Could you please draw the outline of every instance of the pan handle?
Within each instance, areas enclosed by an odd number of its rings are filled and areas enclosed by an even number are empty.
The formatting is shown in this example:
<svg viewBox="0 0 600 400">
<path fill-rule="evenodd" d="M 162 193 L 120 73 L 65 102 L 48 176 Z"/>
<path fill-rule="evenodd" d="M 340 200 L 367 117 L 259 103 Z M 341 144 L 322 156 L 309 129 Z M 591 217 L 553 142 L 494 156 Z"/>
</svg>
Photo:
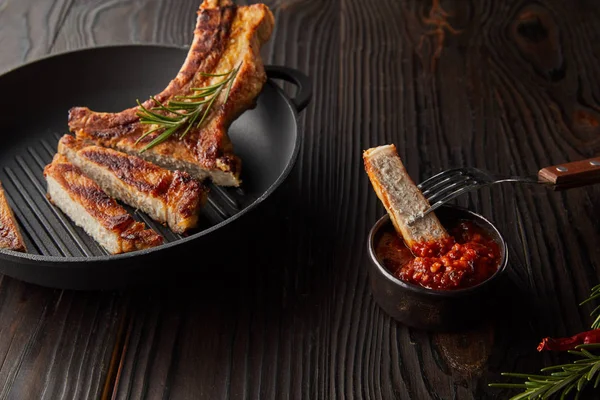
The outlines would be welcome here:
<svg viewBox="0 0 600 400">
<path fill-rule="evenodd" d="M 282 66 L 266 66 L 265 69 L 269 78 L 280 79 L 292 83 L 298 87 L 298 89 L 295 97 L 290 100 L 298 112 L 302 111 L 309 103 L 312 97 L 312 84 L 309 78 L 303 73 L 295 69 Z"/>
</svg>

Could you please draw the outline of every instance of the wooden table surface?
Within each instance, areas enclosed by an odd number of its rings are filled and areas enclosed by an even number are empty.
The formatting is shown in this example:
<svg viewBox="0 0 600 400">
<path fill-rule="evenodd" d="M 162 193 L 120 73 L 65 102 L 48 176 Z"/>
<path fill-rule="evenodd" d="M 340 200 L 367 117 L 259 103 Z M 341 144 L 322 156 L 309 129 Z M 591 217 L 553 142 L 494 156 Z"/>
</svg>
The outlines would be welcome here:
<svg viewBox="0 0 600 400">
<path fill-rule="evenodd" d="M 365 241 L 369 228 L 384 212 L 363 171 L 361 151 L 371 146 L 395 142 L 410 174 L 418 181 L 447 167 L 476 166 L 503 173 L 531 175 L 543 166 L 595 156 L 600 153 L 600 14 L 596 0 L 498 1 L 443 0 L 441 5 L 449 14 L 431 13 L 431 0 L 267 0 L 277 19 L 273 37 L 263 52 L 266 63 L 286 65 L 307 73 L 314 83 L 314 98 L 302 116 L 304 136 L 299 162 L 286 185 L 274 196 L 273 206 L 260 210 L 262 223 L 249 228 L 248 242 L 239 244 L 239 263 L 220 266 L 190 282 L 109 292 L 78 292 L 39 287 L 2 276 L 0 283 L 0 399 L 303 399 L 504 399 L 514 391 L 489 388 L 487 383 L 503 381 L 501 371 L 537 372 L 541 367 L 570 358 L 535 350 L 541 337 L 569 335 L 589 328 L 591 306 L 578 306 L 598 281 L 600 268 L 600 185 L 556 193 L 539 187 L 498 187 L 461 198 L 458 202 L 493 220 L 510 243 L 510 288 L 502 298 L 505 307 L 480 328 L 452 334 L 434 334 L 411 329 L 391 320 L 374 304 L 368 284 Z M 199 0 L 0 0 L 0 73 L 47 54 L 118 43 L 152 43 L 184 45 L 190 43 Z"/>
</svg>

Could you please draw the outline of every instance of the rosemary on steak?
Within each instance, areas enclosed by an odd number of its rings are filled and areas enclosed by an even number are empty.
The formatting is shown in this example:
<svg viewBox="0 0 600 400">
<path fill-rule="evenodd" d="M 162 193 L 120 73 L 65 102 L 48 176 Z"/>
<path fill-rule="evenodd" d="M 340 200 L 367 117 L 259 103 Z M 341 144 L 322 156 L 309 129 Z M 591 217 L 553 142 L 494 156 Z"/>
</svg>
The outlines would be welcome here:
<svg viewBox="0 0 600 400">
<path fill-rule="evenodd" d="M 153 126 L 136 140 L 136 144 L 151 134 L 158 131 L 163 131 L 157 136 L 140 151 L 143 152 L 163 142 L 176 133 L 181 140 L 189 132 L 192 127 L 200 127 L 204 122 L 217 98 L 226 88 L 225 102 L 227 102 L 232 85 L 240 68 L 241 64 L 231 70 L 221 74 L 213 74 L 201 73 L 201 76 L 223 78 L 219 81 L 206 87 L 192 88 L 192 94 L 184 96 L 177 96 L 165 103 L 160 102 L 153 95 L 151 99 L 155 105 L 150 108 L 145 107 L 137 100 L 139 108 L 137 114 L 140 118 L 140 123 Z"/>
<path fill-rule="evenodd" d="M 592 311 L 591 316 L 596 318 L 591 326 L 594 330 L 578 334 L 570 338 L 553 339 L 549 338 L 544 339 L 538 348 L 538 351 L 547 350 L 567 350 L 569 354 L 578 357 L 572 363 L 552 366 L 541 369 L 543 375 L 514 373 L 502 373 L 502 376 L 523 379 L 523 383 L 493 383 L 488 386 L 499 388 L 522 389 L 522 392 L 514 396 L 509 400 L 525 400 L 548 399 L 559 395 L 561 400 L 568 398 L 569 394 L 574 394 L 574 399 L 579 399 L 581 392 L 593 380 L 593 388 L 600 386 L 600 355 L 592 352 L 600 350 L 600 305 Z M 592 290 L 590 297 L 584 301 L 580 305 L 587 303 L 600 297 L 600 285 L 596 285 Z"/>
</svg>

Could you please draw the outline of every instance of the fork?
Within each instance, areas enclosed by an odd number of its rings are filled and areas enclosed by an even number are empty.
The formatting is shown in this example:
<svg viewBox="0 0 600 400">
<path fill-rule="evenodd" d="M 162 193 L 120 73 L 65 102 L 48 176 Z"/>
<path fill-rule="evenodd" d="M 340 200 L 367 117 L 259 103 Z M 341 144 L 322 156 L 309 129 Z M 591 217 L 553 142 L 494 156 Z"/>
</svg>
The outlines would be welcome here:
<svg viewBox="0 0 600 400">
<path fill-rule="evenodd" d="M 541 184 L 558 190 L 589 185 L 600 182 L 600 157 L 547 167 L 540 169 L 537 175 L 527 176 L 513 176 L 501 175 L 480 169 L 470 167 L 449 169 L 438 173 L 417 186 L 430 203 L 430 207 L 412 220 L 410 224 L 437 209 L 442 205 L 459 196 L 470 191 L 495 184 L 508 182 L 528 184 Z"/>
</svg>

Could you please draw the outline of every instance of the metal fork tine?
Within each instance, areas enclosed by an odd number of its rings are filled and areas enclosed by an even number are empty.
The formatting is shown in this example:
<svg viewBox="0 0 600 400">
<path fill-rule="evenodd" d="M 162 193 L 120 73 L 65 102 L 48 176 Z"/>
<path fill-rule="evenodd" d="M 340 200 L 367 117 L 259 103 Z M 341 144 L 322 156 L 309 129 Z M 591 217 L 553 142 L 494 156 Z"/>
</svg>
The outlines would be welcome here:
<svg viewBox="0 0 600 400">
<path fill-rule="evenodd" d="M 459 168 L 455 168 L 453 169 L 446 170 L 434 175 L 421 183 L 417 186 L 421 191 L 428 190 L 430 186 L 455 176 L 459 176 L 462 175 L 463 170 Z"/>
<path fill-rule="evenodd" d="M 438 200 L 433 204 L 424 212 L 422 216 L 424 216 L 435 210 L 444 204 L 457 197 L 467 192 L 487 185 L 477 184 L 470 185 L 464 186 L 448 194 L 444 197 Z"/>
<path fill-rule="evenodd" d="M 435 183 L 429 187 L 424 190 L 421 190 L 422 194 L 427 198 L 430 196 L 433 196 L 449 187 L 452 187 L 471 178 L 471 177 L 464 175 L 455 175 Z"/>
<path fill-rule="evenodd" d="M 471 177 L 467 176 L 465 178 L 448 185 L 433 193 L 425 196 L 430 203 L 434 203 L 447 196 L 463 188 L 471 186 L 476 183 Z"/>
<path fill-rule="evenodd" d="M 418 187 L 430 203 L 430 207 L 420 215 L 413 218 L 409 223 L 409 225 L 432 212 L 444 204 L 457 197 L 467 192 L 490 185 L 503 182 L 514 182 L 532 184 L 538 184 L 542 183 L 537 176 L 532 177 L 508 176 L 492 174 L 484 170 L 468 167 L 463 168 L 455 168 L 443 171 L 422 182 Z"/>
</svg>

